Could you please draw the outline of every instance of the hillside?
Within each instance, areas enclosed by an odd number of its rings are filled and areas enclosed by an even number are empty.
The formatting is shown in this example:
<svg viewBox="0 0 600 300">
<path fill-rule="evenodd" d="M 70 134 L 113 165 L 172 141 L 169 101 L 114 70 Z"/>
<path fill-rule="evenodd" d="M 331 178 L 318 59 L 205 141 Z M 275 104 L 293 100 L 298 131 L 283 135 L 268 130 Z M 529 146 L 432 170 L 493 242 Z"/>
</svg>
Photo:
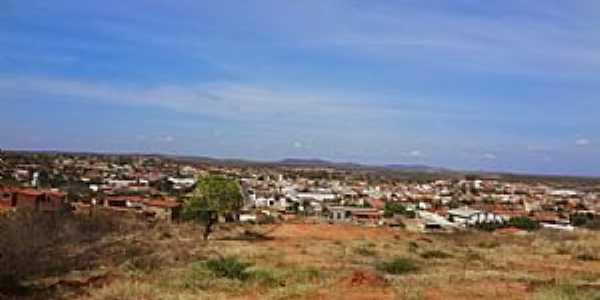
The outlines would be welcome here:
<svg viewBox="0 0 600 300">
<path fill-rule="evenodd" d="M 200 229 L 190 224 L 162 225 L 120 231 L 89 242 L 65 245 L 70 257 L 86 257 L 85 269 L 76 269 L 77 265 L 64 266 L 61 272 L 50 275 L 39 274 L 27 280 L 28 291 L 22 291 L 19 297 L 39 299 L 311 299 L 589 299 L 600 294 L 596 290 L 600 285 L 600 240 L 597 233 L 566 233 L 542 231 L 524 235 L 479 233 L 474 232 L 440 235 L 427 235 L 402 229 L 361 227 L 357 226 L 299 223 L 256 226 L 222 225 L 210 241 L 202 242 Z"/>
</svg>

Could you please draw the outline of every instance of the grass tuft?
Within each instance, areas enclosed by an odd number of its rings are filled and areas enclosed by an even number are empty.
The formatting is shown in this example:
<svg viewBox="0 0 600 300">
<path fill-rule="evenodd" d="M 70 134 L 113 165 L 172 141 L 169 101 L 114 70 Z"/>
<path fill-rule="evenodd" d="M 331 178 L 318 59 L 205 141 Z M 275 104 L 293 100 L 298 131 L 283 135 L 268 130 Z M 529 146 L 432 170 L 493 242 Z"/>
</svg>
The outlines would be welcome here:
<svg viewBox="0 0 600 300">
<path fill-rule="evenodd" d="M 383 272 L 394 275 L 399 275 L 418 271 L 419 269 L 416 261 L 411 259 L 407 258 L 398 257 L 390 261 L 385 262 L 381 262 L 376 265 L 376 269 Z"/>
<path fill-rule="evenodd" d="M 236 257 L 225 257 L 227 258 L 207 260 L 206 265 L 207 269 L 214 275 L 217 277 L 224 278 L 235 279 L 243 281 L 249 278 L 250 274 L 247 270 L 253 264 L 249 263 L 240 262 Z"/>
</svg>

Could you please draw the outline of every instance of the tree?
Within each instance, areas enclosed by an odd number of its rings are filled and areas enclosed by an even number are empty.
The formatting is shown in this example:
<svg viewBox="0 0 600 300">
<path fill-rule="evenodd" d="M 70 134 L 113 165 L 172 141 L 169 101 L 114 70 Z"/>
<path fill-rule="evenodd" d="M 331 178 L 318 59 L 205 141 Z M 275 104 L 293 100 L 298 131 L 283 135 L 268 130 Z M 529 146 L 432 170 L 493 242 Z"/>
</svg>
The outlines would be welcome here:
<svg viewBox="0 0 600 300">
<path fill-rule="evenodd" d="M 385 204 L 384 209 L 384 217 L 388 218 L 392 217 L 396 214 L 405 215 L 406 213 L 406 209 L 403 204 L 396 202 L 387 201 Z"/>
<path fill-rule="evenodd" d="M 210 234 L 213 226 L 218 220 L 218 216 L 223 216 L 228 220 L 236 219 L 235 215 L 243 205 L 243 199 L 240 187 L 237 181 L 222 176 L 214 175 L 210 175 L 199 180 L 191 196 L 184 200 L 182 215 L 185 219 L 198 221 L 205 226 L 204 235 L 205 241 Z"/>
</svg>

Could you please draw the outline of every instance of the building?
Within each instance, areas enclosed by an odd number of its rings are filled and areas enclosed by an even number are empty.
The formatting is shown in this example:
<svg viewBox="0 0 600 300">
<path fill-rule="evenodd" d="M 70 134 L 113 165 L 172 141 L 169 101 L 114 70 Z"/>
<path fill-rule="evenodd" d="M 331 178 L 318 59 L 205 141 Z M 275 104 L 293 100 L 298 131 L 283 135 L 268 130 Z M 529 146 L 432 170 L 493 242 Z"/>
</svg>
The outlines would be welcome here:
<svg viewBox="0 0 600 300">
<path fill-rule="evenodd" d="M 382 215 L 380 211 L 376 209 L 370 208 L 362 208 L 350 207 L 338 206 L 328 207 L 328 209 L 330 212 L 329 218 L 330 222 L 335 223 L 364 223 L 379 224 L 382 219 Z"/>
<path fill-rule="evenodd" d="M 164 199 L 162 200 L 147 200 L 143 202 L 144 206 L 143 210 L 145 215 L 152 217 L 157 220 L 161 220 L 170 222 L 178 218 L 181 208 L 181 204 L 173 200 Z"/>
<path fill-rule="evenodd" d="M 453 209 L 448 211 L 448 218 L 451 222 L 459 224 L 466 226 L 470 226 L 479 224 L 496 223 L 504 223 L 506 219 L 501 216 L 491 212 L 487 212 L 473 209 L 466 207 L 461 207 L 463 208 Z"/>
<path fill-rule="evenodd" d="M 38 190 L 27 188 L 0 188 L 0 208 L 7 209 L 29 209 L 39 211 L 58 211 L 66 208 L 66 194 L 61 192 L 49 190 Z"/>
</svg>

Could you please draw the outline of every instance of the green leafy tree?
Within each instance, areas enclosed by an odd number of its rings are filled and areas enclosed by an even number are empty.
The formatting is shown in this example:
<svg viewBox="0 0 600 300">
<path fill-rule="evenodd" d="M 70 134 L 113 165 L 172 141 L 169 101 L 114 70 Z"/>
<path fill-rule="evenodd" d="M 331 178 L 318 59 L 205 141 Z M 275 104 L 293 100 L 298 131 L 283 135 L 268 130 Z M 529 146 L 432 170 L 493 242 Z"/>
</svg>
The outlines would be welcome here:
<svg viewBox="0 0 600 300">
<path fill-rule="evenodd" d="M 185 219 L 198 221 L 205 226 L 204 235 L 205 241 L 212 231 L 212 227 L 218 220 L 218 216 L 223 216 L 228 220 L 236 219 L 237 213 L 243 205 L 243 199 L 240 187 L 236 180 L 213 174 L 199 180 L 191 196 L 184 200 L 182 215 Z"/>
<path fill-rule="evenodd" d="M 385 203 L 385 207 L 383 209 L 383 216 L 387 218 L 391 218 L 395 215 L 402 215 L 406 214 L 406 208 L 401 203 L 389 201 Z"/>
</svg>

